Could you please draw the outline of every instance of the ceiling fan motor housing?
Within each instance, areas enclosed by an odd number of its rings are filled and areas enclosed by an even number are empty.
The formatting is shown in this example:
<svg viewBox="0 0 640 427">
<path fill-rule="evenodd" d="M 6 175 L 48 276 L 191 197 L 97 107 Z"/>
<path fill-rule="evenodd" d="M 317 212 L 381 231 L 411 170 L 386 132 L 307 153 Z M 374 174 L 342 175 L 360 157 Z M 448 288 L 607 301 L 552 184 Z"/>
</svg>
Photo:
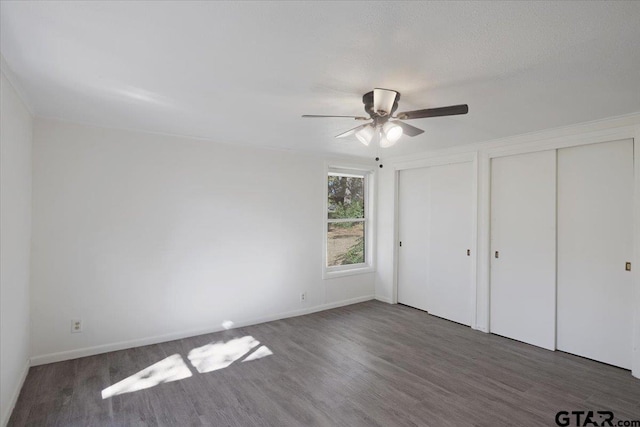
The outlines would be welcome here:
<svg viewBox="0 0 640 427">
<path fill-rule="evenodd" d="M 374 91 L 371 91 L 364 94 L 362 100 L 365 107 L 365 110 L 375 122 L 376 125 L 383 124 L 387 121 L 398 108 L 398 102 L 400 98 L 400 93 L 396 91 L 386 89 L 382 89 L 382 90 L 395 93 L 395 97 L 391 111 L 376 111 L 374 108 Z"/>
</svg>

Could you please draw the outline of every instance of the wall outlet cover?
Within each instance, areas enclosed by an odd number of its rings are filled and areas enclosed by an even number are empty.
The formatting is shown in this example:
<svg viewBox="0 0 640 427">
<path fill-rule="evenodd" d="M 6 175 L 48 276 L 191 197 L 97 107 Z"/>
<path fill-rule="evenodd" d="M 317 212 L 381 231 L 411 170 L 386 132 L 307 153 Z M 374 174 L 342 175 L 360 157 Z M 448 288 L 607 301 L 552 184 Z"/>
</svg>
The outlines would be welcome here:
<svg viewBox="0 0 640 427">
<path fill-rule="evenodd" d="M 71 333 L 78 333 L 82 332 L 83 328 L 82 321 L 81 319 L 72 319 L 71 322 Z"/>
</svg>

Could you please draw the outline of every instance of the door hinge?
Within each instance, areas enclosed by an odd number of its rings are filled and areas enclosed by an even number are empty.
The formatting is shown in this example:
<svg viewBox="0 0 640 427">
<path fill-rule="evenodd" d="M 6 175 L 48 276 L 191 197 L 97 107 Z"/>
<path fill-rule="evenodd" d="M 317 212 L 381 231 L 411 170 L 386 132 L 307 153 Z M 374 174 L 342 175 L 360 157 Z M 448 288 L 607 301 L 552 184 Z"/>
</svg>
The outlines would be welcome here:
<svg viewBox="0 0 640 427">
<path fill-rule="evenodd" d="M 466 252 L 468 257 L 469 256 L 471 255 L 471 250 L 469 249 L 468 248 Z"/>
<path fill-rule="evenodd" d="M 401 247 L 402 247 L 402 243 L 400 240 L 399 245 Z"/>
<path fill-rule="evenodd" d="M 631 271 L 631 262 L 626 262 L 625 265 L 625 270 L 627 271 Z"/>
<path fill-rule="evenodd" d="M 495 257 L 496 259 L 499 258 L 499 251 L 495 251 Z"/>
</svg>

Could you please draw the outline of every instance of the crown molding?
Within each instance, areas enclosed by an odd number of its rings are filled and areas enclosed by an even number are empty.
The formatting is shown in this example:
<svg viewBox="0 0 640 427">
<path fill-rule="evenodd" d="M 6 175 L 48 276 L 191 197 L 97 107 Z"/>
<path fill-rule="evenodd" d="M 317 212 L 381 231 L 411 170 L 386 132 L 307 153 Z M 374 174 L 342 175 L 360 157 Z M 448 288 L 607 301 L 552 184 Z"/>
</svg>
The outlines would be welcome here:
<svg viewBox="0 0 640 427">
<path fill-rule="evenodd" d="M 12 69 L 8 64 L 1 52 L 0 53 L 0 72 L 5 76 L 7 80 L 15 91 L 23 104 L 33 118 L 35 117 L 35 110 L 33 105 L 29 99 L 26 95 L 25 91 L 19 83 L 19 79 Z"/>
<path fill-rule="evenodd" d="M 633 129 L 640 126 L 640 111 L 629 114 L 580 123 L 517 135 L 496 139 L 454 146 L 454 147 L 399 156 L 390 158 L 386 161 L 393 164 L 400 164 L 420 160 L 459 155 L 464 153 L 482 151 L 492 153 L 502 153 L 530 151 L 527 147 L 534 151 L 545 146 L 553 147 L 559 145 L 577 145 L 570 142 L 563 144 L 559 141 L 570 141 L 584 138 L 593 135 L 596 140 L 609 137 L 614 139 L 621 138 L 633 137 Z"/>
</svg>

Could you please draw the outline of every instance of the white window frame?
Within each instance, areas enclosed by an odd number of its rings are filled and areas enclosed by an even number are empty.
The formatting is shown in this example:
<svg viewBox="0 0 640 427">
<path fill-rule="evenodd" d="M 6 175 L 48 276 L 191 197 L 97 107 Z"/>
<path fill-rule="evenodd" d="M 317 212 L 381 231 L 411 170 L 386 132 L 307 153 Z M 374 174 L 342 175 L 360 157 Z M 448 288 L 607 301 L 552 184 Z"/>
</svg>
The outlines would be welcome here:
<svg viewBox="0 0 640 427">
<path fill-rule="evenodd" d="M 358 274 L 370 273 L 375 271 L 374 266 L 375 259 L 374 252 L 375 245 L 374 240 L 375 233 L 374 232 L 375 225 L 373 216 L 374 196 L 374 168 L 363 166 L 330 165 L 328 163 L 325 169 L 323 184 L 324 185 L 323 220 L 323 279 L 328 279 Z M 328 234 L 328 227 L 330 223 L 339 223 L 342 222 L 363 222 L 365 233 L 365 262 L 356 264 L 333 266 L 327 266 Z M 332 174 L 343 176 L 360 177 L 364 178 L 364 218 L 360 219 L 328 219 L 328 177 Z"/>
</svg>

